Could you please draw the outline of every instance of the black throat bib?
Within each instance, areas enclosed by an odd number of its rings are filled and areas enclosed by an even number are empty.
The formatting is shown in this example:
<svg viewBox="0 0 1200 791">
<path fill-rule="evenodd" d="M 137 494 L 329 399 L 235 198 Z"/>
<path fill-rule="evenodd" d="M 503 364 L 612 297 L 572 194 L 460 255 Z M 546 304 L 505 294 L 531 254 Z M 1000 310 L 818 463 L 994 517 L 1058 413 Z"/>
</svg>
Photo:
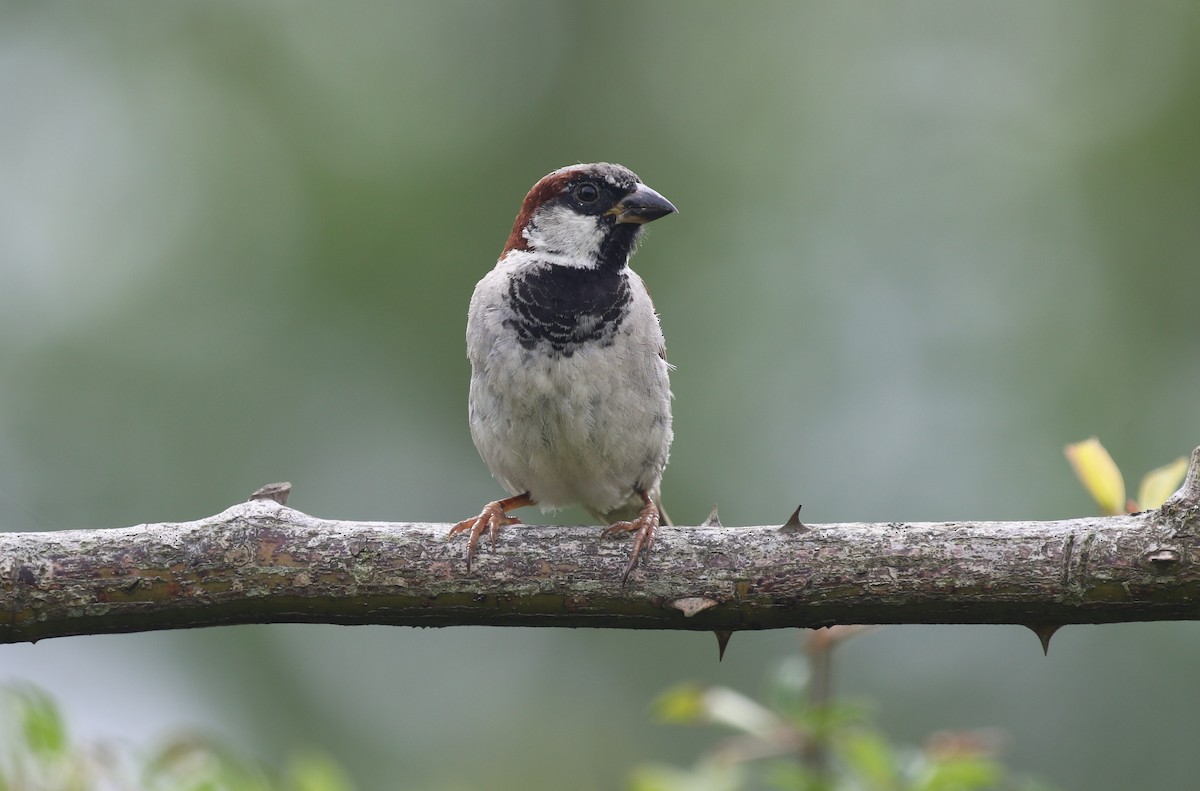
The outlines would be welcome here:
<svg viewBox="0 0 1200 791">
<path fill-rule="evenodd" d="M 512 279 L 505 299 L 514 316 L 503 323 L 513 328 L 523 348 L 532 349 L 545 342 L 553 352 L 570 357 L 581 344 L 592 343 L 610 346 L 628 312 L 631 298 L 628 279 L 628 270 L 603 268 L 589 269 L 551 265 Z"/>
</svg>

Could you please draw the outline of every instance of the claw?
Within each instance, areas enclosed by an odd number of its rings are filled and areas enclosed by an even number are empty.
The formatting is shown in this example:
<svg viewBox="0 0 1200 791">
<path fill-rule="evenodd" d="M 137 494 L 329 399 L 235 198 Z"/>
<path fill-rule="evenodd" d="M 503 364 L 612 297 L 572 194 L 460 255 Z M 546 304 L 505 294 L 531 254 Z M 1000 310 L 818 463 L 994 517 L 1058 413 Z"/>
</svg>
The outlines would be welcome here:
<svg viewBox="0 0 1200 791">
<path fill-rule="evenodd" d="M 500 527 L 520 523 L 517 517 L 510 516 L 505 512 L 534 503 L 527 493 L 486 504 L 479 515 L 457 523 L 448 533 L 448 539 L 461 532 L 469 532 L 468 546 L 466 557 L 466 572 L 470 573 L 473 560 L 476 554 L 479 541 L 484 532 L 488 533 L 493 550 L 495 549 Z"/>
<path fill-rule="evenodd" d="M 648 552 L 653 545 L 655 532 L 660 520 L 660 513 L 658 508 L 647 494 L 640 493 L 643 500 L 644 506 L 636 519 L 614 523 L 601 532 L 601 538 L 620 532 L 632 532 L 636 533 L 629 561 L 621 577 L 621 585 L 625 584 L 630 574 L 637 564 L 642 550 Z"/>
</svg>

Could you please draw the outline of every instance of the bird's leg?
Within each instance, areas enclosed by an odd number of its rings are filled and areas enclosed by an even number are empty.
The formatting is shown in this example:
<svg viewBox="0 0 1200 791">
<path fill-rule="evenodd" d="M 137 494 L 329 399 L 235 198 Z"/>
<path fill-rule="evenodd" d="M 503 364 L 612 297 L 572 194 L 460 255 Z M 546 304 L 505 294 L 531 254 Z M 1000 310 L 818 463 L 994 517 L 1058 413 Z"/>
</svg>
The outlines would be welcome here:
<svg viewBox="0 0 1200 791">
<path fill-rule="evenodd" d="M 489 534 L 493 550 L 500 527 L 520 523 L 520 519 L 507 515 L 508 511 L 536 503 L 528 492 L 519 495 L 488 503 L 478 516 L 459 522 L 449 531 L 448 538 L 460 532 L 469 532 L 469 537 L 466 561 L 466 569 L 469 574 L 480 538 L 485 531 Z"/>
<path fill-rule="evenodd" d="M 630 573 L 637 564 L 640 554 L 644 550 L 648 552 L 653 544 L 655 531 L 660 521 L 660 511 L 649 495 L 643 491 L 637 491 L 644 504 L 638 516 L 630 521 L 623 521 L 612 524 L 601 533 L 601 539 L 616 532 L 632 532 L 636 533 L 630 559 L 621 577 L 621 584 L 625 584 Z"/>
</svg>

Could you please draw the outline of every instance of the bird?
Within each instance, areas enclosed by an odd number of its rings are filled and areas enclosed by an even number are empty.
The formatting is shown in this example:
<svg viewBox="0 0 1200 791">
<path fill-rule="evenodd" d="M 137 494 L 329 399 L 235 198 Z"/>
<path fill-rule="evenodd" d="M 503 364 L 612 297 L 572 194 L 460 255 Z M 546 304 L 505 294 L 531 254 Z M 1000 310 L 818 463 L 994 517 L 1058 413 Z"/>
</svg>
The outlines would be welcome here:
<svg viewBox="0 0 1200 791">
<path fill-rule="evenodd" d="M 663 514 L 659 490 L 673 437 L 669 370 L 659 318 L 644 282 L 628 265 L 646 224 L 678 211 L 674 205 L 625 166 L 607 163 L 564 166 L 541 178 L 527 193 L 496 265 L 477 283 L 469 304 L 466 343 L 470 363 L 469 422 L 473 442 L 491 474 L 510 496 L 487 503 L 478 515 L 454 524 L 447 538 L 467 533 L 466 570 L 469 575 L 481 535 L 487 532 L 494 548 L 501 527 L 521 523 L 510 511 L 533 504 L 551 512 L 576 503 L 607 524 L 600 537 L 633 533 L 632 551 L 620 579 L 623 586 L 644 552 L 648 553 Z"/>
</svg>

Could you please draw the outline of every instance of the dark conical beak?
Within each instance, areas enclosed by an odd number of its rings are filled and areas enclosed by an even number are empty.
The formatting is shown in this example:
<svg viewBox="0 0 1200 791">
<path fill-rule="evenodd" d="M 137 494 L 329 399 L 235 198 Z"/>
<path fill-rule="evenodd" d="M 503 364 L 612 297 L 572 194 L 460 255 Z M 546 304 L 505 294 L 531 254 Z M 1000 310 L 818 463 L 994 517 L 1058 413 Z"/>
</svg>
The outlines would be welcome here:
<svg viewBox="0 0 1200 791">
<path fill-rule="evenodd" d="M 615 215 L 617 223 L 623 223 L 644 224 L 678 211 L 672 203 L 656 191 L 640 183 L 636 190 L 617 203 L 609 213 Z"/>
</svg>

